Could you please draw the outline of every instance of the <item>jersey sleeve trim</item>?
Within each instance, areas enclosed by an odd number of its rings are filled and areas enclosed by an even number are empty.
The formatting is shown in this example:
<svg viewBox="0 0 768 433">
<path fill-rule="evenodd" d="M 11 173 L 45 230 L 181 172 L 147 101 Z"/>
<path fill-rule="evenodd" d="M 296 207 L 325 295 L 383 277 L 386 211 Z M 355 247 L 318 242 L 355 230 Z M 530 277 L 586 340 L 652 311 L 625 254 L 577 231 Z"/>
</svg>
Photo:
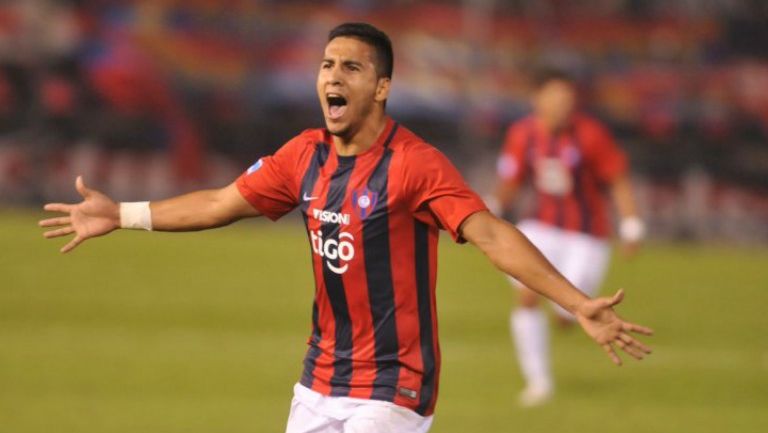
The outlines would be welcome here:
<svg viewBox="0 0 768 433">
<path fill-rule="evenodd" d="M 463 208 L 456 220 L 458 223 L 455 228 L 448 230 L 452 238 L 456 243 L 461 244 L 467 243 L 465 238 L 461 235 L 460 230 L 463 223 L 471 216 L 479 212 L 488 211 L 488 209 L 483 203 L 482 205 L 476 206 L 472 208 Z"/>
</svg>

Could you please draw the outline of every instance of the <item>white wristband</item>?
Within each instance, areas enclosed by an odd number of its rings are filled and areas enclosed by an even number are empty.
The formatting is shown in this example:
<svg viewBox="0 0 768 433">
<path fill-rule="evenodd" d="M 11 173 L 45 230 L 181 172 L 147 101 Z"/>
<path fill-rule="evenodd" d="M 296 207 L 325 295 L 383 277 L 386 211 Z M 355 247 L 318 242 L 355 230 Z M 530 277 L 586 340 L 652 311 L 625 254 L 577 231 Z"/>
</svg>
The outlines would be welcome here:
<svg viewBox="0 0 768 433">
<path fill-rule="evenodd" d="M 638 217 L 633 216 L 622 219 L 619 229 L 619 234 L 622 241 L 629 242 L 636 242 L 641 240 L 645 237 L 646 231 L 645 223 Z"/>
<path fill-rule="evenodd" d="M 120 227 L 126 229 L 135 229 L 152 230 L 152 220 L 150 206 L 148 201 L 143 202 L 120 202 Z"/>
</svg>

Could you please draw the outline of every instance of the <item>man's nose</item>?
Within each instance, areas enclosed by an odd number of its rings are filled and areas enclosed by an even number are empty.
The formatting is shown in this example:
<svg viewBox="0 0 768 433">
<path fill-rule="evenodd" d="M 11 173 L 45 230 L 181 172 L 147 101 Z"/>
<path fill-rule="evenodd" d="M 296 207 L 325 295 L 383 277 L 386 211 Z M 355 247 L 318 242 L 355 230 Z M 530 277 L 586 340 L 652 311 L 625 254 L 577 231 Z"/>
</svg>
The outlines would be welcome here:
<svg viewBox="0 0 768 433">
<path fill-rule="evenodd" d="M 340 67 L 338 66 L 334 66 L 331 70 L 328 79 L 329 84 L 337 85 L 342 84 L 343 80 L 342 79 L 342 72 Z"/>
</svg>

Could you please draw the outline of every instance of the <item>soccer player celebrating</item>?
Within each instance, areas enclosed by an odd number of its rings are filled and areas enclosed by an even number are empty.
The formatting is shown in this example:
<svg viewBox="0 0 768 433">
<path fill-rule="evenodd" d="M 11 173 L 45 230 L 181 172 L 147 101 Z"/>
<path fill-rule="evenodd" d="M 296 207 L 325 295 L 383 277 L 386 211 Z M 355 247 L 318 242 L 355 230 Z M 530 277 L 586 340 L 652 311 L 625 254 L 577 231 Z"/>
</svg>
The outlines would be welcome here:
<svg viewBox="0 0 768 433">
<path fill-rule="evenodd" d="M 574 314 L 585 331 L 619 364 L 614 345 L 641 359 L 650 350 L 629 333 L 650 334 L 650 329 L 624 321 L 611 309 L 622 300 L 622 291 L 609 298 L 591 299 L 566 281 L 514 226 L 493 216 L 444 155 L 384 114 L 392 77 L 393 55 L 389 37 L 369 24 L 347 23 L 331 30 L 317 77 L 317 91 L 327 127 L 303 131 L 272 155 L 260 159 L 233 183 L 221 189 L 203 190 L 157 202 L 119 203 L 85 185 L 81 177 L 75 184 L 84 201 L 77 204 L 47 204 L 44 209 L 69 215 L 40 221 L 41 227 L 61 227 L 44 233 L 49 238 L 74 234 L 74 238 L 61 249 L 66 253 L 86 240 L 122 228 L 170 231 L 191 231 L 223 226 L 239 219 L 263 215 L 275 220 L 297 207 L 302 214 L 311 246 L 315 288 L 311 331 L 302 376 L 296 385 L 286 432 L 426 432 L 430 426 L 437 396 L 440 362 L 435 305 L 438 229 L 445 229 L 458 243 L 467 240 L 482 250 L 497 267 Z"/>
<path fill-rule="evenodd" d="M 499 211 L 508 211 L 524 180 L 531 178 L 536 194 L 536 203 L 533 214 L 519 223 L 518 228 L 570 282 L 590 296 L 595 294 L 604 278 L 610 254 L 607 238 L 610 234 L 609 218 L 604 201 L 603 190 L 609 190 L 621 216 L 620 235 L 626 253 L 631 256 L 644 234 L 644 225 L 638 216 L 627 174 L 627 159 L 608 132 L 598 121 L 576 111 L 577 93 L 574 83 L 564 72 L 556 70 L 542 70 L 535 79 L 532 103 L 534 113 L 510 126 L 497 166 L 499 180 L 495 198 Z M 519 306 L 511 315 L 511 329 L 526 387 L 519 396 L 522 406 L 533 406 L 546 402 L 553 394 L 553 382 L 549 360 L 547 316 L 538 308 L 538 291 L 521 279 L 509 278 L 519 289 Z M 572 323 L 577 318 L 571 312 L 556 305 L 555 310 L 562 324 Z"/>
</svg>

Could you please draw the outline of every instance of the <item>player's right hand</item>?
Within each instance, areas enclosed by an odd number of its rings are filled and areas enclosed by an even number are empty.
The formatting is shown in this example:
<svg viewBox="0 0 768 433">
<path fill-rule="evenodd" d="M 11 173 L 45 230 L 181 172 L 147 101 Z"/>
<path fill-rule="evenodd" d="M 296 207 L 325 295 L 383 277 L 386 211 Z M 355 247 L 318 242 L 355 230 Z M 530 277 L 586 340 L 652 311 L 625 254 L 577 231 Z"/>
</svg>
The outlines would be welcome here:
<svg viewBox="0 0 768 433">
<path fill-rule="evenodd" d="M 604 349 L 613 362 L 617 365 L 623 364 L 613 347 L 615 345 L 631 356 L 639 360 L 651 353 L 651 349 L 630 334 L 635 333 L 650 336 L 654 332 L 649 328 L 626 321 L 619 317 L 612 308 L 617 305 L 623 300 L 624 290 L 619 290 L 614 296 L 591 299 L 583 303 L 575 313 L 576 318 L 586 333 Z"/>
<path fill-rule="evenodd" d="M 60 212 L 69 215 L 67 216 L 44 219 L 39 222 L 39 227 L 58 227 L 58 228 L 44 232 L 44 237 L 50 239 L 75 233 L 75 237 L 60 250 L 63 253 L 69 252 L 87 239 L 105 235 L 120 227 L 120 216 L 119 205 L 104 194 L 86 187 L 81 176 L 77 176 L 75 187 L 84 200 L 76 204 L 50 203 L 43 206 L 46 211 Z"/>
</svg>

